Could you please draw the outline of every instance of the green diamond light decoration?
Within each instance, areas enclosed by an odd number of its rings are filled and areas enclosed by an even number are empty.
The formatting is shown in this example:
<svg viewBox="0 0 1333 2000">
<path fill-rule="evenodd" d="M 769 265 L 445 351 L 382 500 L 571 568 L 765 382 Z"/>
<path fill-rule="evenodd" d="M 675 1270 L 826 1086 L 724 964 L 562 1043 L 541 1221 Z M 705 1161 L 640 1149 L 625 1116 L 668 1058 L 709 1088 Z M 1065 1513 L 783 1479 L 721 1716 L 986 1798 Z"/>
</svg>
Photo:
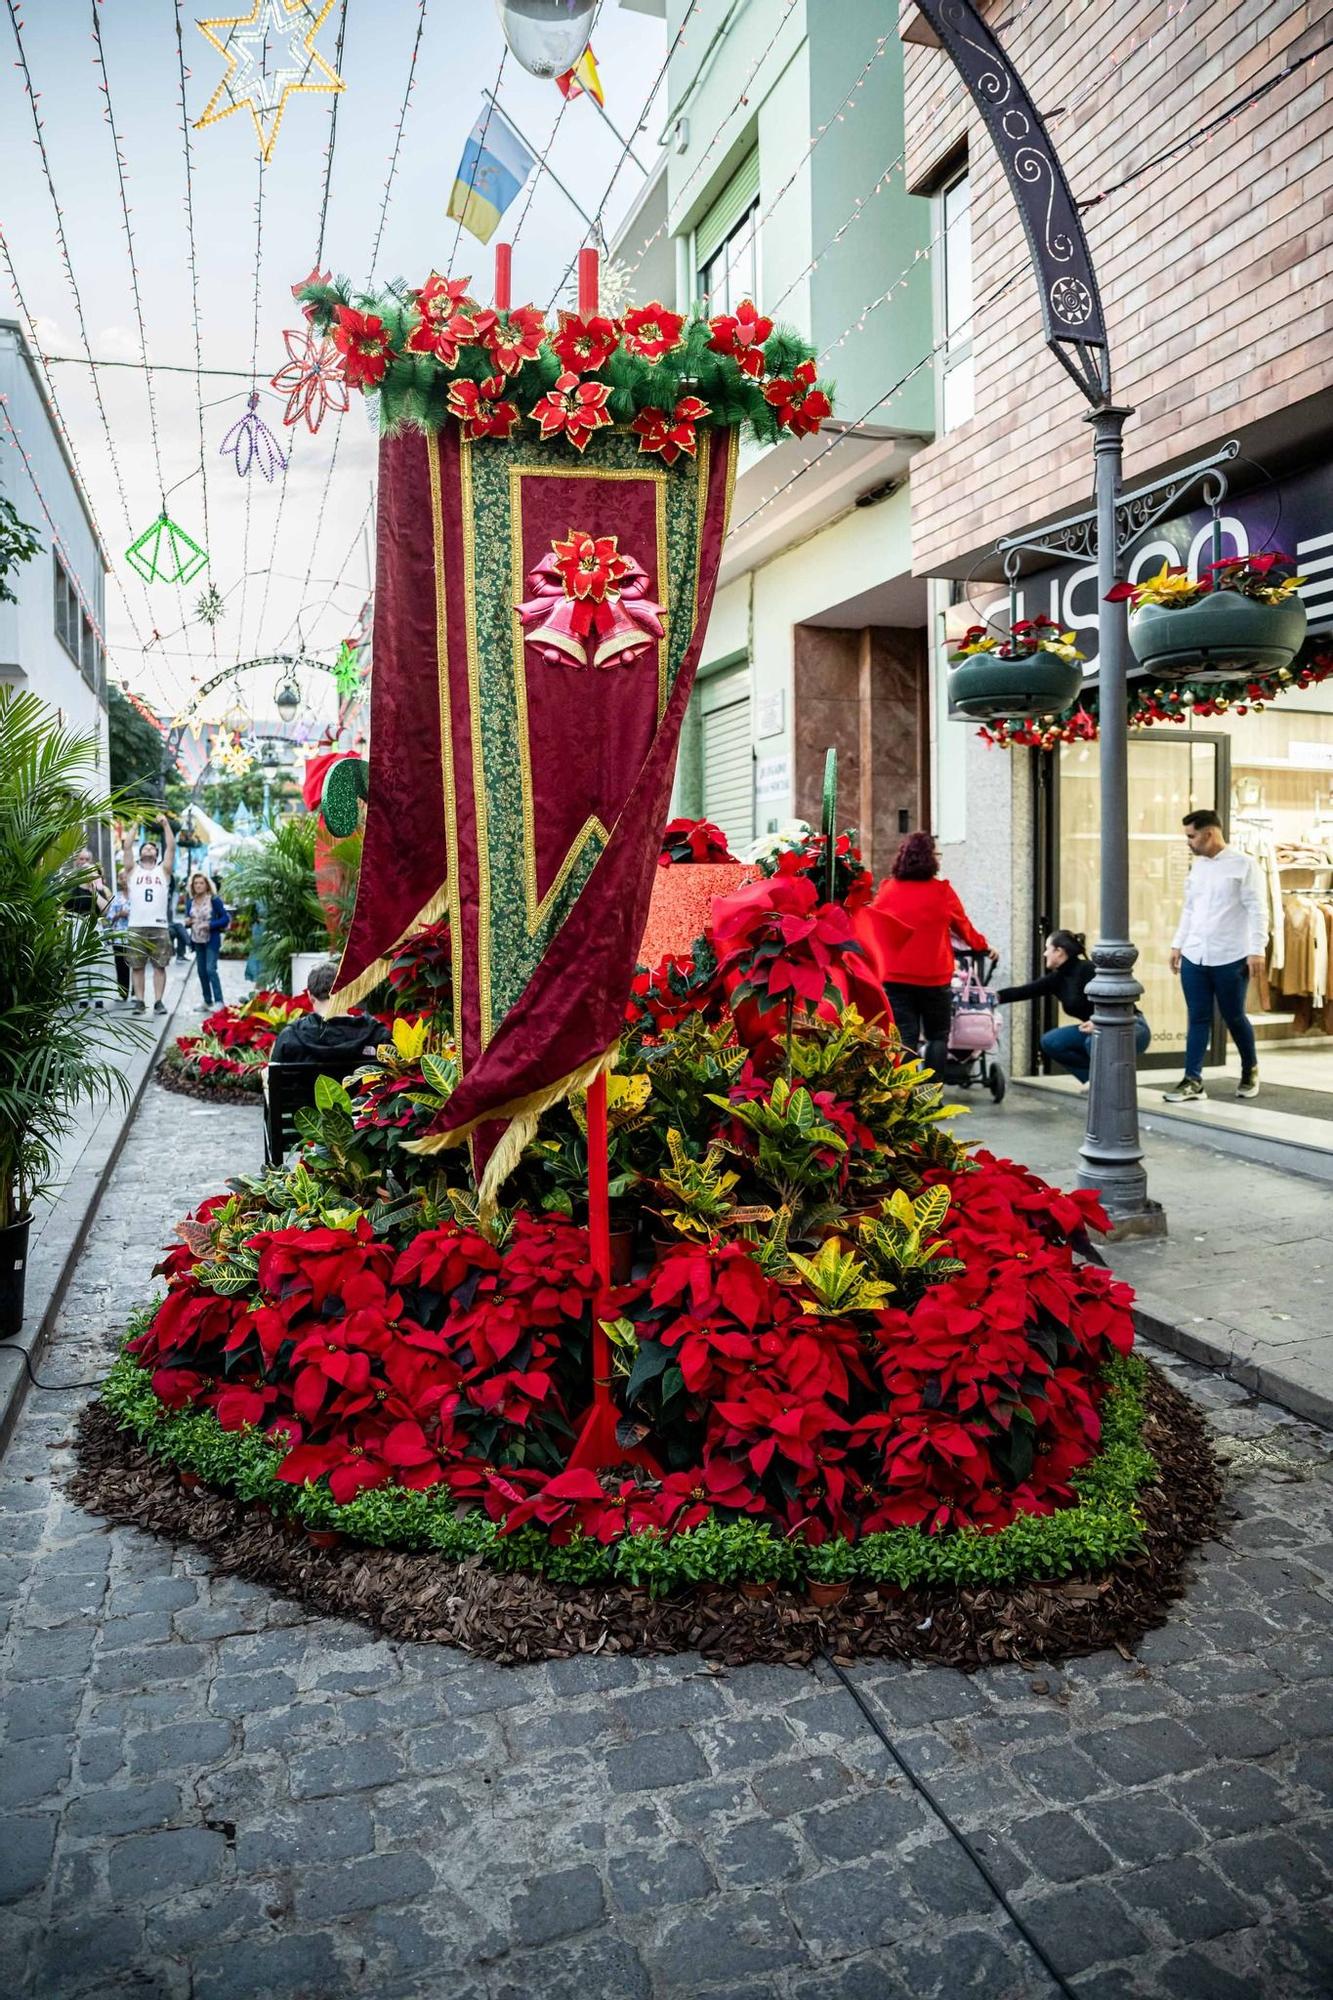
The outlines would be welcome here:
<svg viewBox="0 0 1333 2000">
<path fill-rule="evenodd" d="M 358 693 L 361 685 L 362 677 L 359 659 L 359 648 L 346 639 L 342 644 L 337 658 L 332 669 L 332 674 L 340 700 L 349 700 Z"/>
<path fill-rule="evenodd" d="M 208 562 L 207 552 L 198 544 L 163 511 L 150 527 L 134 541 L 126 551 L 126 559 L 134 570 L 147 582 L 158 581 L 170 584 L 184 584 L 193 579 Z"/>
</svg>

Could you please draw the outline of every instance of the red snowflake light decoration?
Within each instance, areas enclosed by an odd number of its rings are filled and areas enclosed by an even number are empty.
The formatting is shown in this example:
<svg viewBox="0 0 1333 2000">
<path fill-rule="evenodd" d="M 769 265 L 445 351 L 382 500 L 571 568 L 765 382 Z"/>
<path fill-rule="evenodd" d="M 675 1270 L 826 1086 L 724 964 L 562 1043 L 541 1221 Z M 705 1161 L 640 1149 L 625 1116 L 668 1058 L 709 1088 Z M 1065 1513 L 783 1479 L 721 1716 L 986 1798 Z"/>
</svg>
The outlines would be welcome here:
<svg viewBox="0 0 1333 2000">
<path fill-rule="evenodd" d="M 308 326 L 298 330 L 284 330 L 283 338 L 290 358 L 271 379 L 271 386 L 288 396 L 283 422 L 291 427 L 303 418 L 311 434 L 316 434 L 327 412 L 345 413 L 349 406 L 349 393 L 342 362 L 332 340 Z"/>
</svg>

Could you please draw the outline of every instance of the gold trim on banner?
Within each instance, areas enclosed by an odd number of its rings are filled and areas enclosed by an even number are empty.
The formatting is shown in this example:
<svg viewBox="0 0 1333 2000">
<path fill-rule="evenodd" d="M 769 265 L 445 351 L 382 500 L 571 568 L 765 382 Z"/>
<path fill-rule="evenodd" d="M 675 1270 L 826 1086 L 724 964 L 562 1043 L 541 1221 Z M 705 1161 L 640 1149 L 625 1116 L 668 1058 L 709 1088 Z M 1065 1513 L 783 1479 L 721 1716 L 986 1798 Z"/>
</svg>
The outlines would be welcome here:
<svg viewBox="0 0 1333 2000">
<path fill-rule="evenodd" d="M 347 985 L 336 987 L 330 998 L 342 1002 L 347 1010 L 357 1005 L 379 984 L 387 978 L 392 959 L 402 945 L 414 932 L 438 920 L 450 911 L 450 888 L 447 882 L 437 889 L 390 946 Z"/>
<path fill-rule="evenodd" d="M 488 1161 L 478 1192 L 482 1212 L 494 1207 L 498 1190 L 517 1164 L 536 1131 L 543 1112 L 575 1090 L 586 1090 L 601 1072 L 613 1070 L 620 1050 L 618 1040 L 611 1048 L 539 1090 L 486 1111 L 477 1118 L 443 1133 L 405 1144 L 404 1150 L 419 1155 L 431 1155 L 451 1148 L 467 1140 L 480 1125 L 507 1119 L 507 1125 Z"/>
<path fill-rule="evenodd" d="M 459 1055 L 460 1075 L 465 1061 L 461 1023 L 462 979 L 458 974 L 462 945 L 461 897 L 458 868 L 457 812 L 448 663 L 447 581 L 445 572 L 442 492 L 439 434 L 429 434 L 427 444 L 431 498 L 433 559 L 436 603 L 436 664 L 442 755 L 447 871 L 446 883 L 451 949 L 455 975 L 452 981 L 454 1043 Z"/>
<path fill-rule="evenodd" d="M 509 468 L 510 502 L 511 583 L 514 620 L 525 593 L 522 511 L 522 479 L 526 477 L 578 477 L 602 480 L 652 480 L 655 486 L 657 571 L 653 586 L 663 604 L 664 637 L 657 642 L 658 689 L 656 719 L 660 726 L 666 698 L 670 632 L 667 583 L 666 472 L 656 467 L 603 468 L 596 466 L 560 466 L 557 472 L 547 463 L 519 463 Z M 518 730 L 524 837 L 524 870 L 528 935 L 533 936 L 545 919 L 557 895 L 594 834 L 606 845 L 611 835 L 598 816 L 588 816 L 544 896 L 539 895 L 537 878 L 534 791 L 526 690 L 525 654 L 526 636 L 520 622 L 515 624 L 511 655 Z"/>
<path fill-rule="evenodd" d="M 491 896 L 489 838 L 481 707 L 479 654 L 475 616 L 476 594 L 475 534 L 473 509 L 472 444 L 465 436 L 459 439 L 467 653 L 467 672 L 470 714 L 474 820 L 476 836 L 478 881 L 478 976 L 481 1054 L 489 1044 L 493 1034 L 491 963 Z"/>
</svg>

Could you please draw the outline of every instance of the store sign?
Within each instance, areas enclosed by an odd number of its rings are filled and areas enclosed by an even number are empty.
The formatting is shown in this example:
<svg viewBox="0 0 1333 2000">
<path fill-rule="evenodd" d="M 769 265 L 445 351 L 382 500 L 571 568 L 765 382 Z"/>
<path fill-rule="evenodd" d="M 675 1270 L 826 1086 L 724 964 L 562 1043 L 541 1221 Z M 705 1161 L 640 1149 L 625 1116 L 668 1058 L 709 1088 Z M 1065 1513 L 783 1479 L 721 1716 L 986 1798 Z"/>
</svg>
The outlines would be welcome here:
<svg viewBox="0 0 1333 2000">
<path fill-rule="evenodd" d="M 1315 742 L 1292 739 L 1288 746 L 1288 756 L 1293 764 L 1326 766 L 1333 769 L 1333 742 Z"/>
<path fill-rule="evenodd" d="M 1222 513 L 1223 555 L 1243 555 L 1276 549 L 1292 557 L 1305 581 L 1299 593 L 1306 607 L 1311 635 L 1333 635 L 1333 465 L 1323 465 L 1309 472 L 1225 500 Z M 1051 616 L 1064 630 L 1074 632 L 1087 661 L 1095 660 L 1098 650 L 1099 609 L 1096 564 L 1061 563 L 1025 574 L 1018 589 L 1018 617 Z M 1212 560 L 1212 516 L 1207 508 L 1199 508 L 1152 527 L 1132 549 L 1127 574 L 1132 582 L 1157 572 L 1163 565 L 1184 567 L 1193 578 Z M 947 638 L 953 643 L 980 615 L 1006 623 L 1006 592 L 987 585 L 987 596 L 975 589 L 970 601 L 949 608 L 946 619 Z"/>
<path fill-rule="evenodd" d="M 791 760 L 789 756 L 782 755 L 757 760 L 755 767 L 755 799 L 758 806 L 785 800 L 789 797 L 791 789 Z"/>
</svg>

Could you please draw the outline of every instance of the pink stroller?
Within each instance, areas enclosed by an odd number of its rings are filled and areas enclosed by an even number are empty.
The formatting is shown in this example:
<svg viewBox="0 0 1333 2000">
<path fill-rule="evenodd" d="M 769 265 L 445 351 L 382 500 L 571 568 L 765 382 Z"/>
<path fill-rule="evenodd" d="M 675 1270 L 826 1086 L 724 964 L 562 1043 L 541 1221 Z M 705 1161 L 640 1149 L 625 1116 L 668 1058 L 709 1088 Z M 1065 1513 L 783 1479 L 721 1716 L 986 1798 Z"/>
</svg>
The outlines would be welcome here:
<svg viewBox="0 0 1333 2000">
<path fill-rule="evenodd" d="M 948 1084 L 969 1088 L 979 1085 L 987 1087 L 997 1105 L 1005 1096 L 1006 1076 L 996 1057 L 1000 1036 L 998 1001 L 990 986 L 997 962 L 993 954 L 954 945 L 955 969 L 952 985 L 952 1015 L 948 1044 L 949 1066 L 945 1076 Z"/>
</svg>

